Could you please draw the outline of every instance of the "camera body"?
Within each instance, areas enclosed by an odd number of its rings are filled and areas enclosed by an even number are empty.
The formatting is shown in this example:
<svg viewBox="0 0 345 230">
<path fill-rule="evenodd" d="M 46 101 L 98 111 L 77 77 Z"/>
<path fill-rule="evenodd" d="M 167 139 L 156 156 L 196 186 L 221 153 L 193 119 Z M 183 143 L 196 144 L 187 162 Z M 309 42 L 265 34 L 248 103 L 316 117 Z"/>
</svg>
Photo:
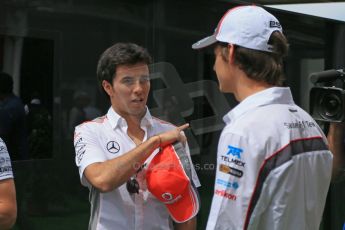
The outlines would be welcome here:
<svg viewBox="0 0 345 230">
<path fill-rule="evenodd" d="M 313 118 L 318 121 L 331 122 L 341 122 L 345 121 L 345 102 L 344 77 L 345 75 L 342 69 L 340 70 L 328 70 L 316 73 L 311 74 L 310 77 L 311 82 L 315 85 L 310 92 L 310 113 Z M 341 88 L 335 86 L 336 81 L 341 82 L 342 86 Z"/>
</svg>

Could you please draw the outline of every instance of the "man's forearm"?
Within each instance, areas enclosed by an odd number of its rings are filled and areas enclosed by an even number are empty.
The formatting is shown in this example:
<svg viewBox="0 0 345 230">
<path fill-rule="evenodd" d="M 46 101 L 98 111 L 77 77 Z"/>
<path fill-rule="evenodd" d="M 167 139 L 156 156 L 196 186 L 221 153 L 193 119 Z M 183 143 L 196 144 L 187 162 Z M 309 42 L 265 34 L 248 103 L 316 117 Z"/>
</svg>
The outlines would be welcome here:
<svg viewBox="0 0 345 230">
<path fill-rule="evenodd" d="M 175 228 L 173 229 L 178 230 L 195 230 L 197 226 L 196 217 L 193 217 L 192 219 L 186 222 L 182 223 L 177 223 L 175 224 Z"/>
<path fill-rule="evenodd" d="M 127 181 L 129 177 L 135 173 L 146 158 L 151 154 L 153 150 L 159 146 L 160 142 L 159 137 L 153 136 L 145 142 L 140 145 L 134 149 L 123 155 L 117 158 L 112 159 L 101 163 L 96 163 L 91 165 L 87 167 L 84 173 L 86 177 L 91 184 L 102 192 L 106 192 L 110 191 L 119 186 Z"/>
<path fill-rule="evenodd" d="M 8 213 L 4 214 L 0 214 L 0 229 L 4 230 L 11 229 L 11 228 L 14 224 L 16 220 L 16 214 L 14 213 Z"/>
<path fill-rule="evenodd" d="M 332 177 L 332 181 L 340 179 L 344 173 L 343 173 L 345 165 L 345 155 L 344 148 L 345 128 L 345 124 L 343 123 L 331 123 L 327 137 L 329 144 L 330 151 L 333 153 L 333 162 Z"/>
<path fill-rule="evenodd" d="M 0 229 L 10 229 L 14 224 L 16 220 L 17 215 L 17 211 L 16 196 L 15 187 L 13 179 L 8 179 L 4 180 L 1 180 L 0 183 Z"/>
</svg>

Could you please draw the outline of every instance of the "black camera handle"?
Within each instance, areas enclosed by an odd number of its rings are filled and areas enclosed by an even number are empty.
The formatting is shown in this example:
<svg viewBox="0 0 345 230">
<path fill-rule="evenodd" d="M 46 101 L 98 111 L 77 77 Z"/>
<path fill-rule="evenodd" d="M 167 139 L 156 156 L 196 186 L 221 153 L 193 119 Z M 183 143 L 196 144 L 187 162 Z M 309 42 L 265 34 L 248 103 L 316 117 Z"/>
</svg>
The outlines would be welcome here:
<svg viewBox="0 0 345 230">
<path fill-rule="evenodd" d="M 332 82 L 338 79 L 341 79 L 343 83 L 343 86 L 345 86 L 345 73 L 343 69 L 337 69 L 339 70 L 332 69 L 331 70 L 327 70 L 315 73 L 312 73 L 310 76 L 310 80 L 314 85 L 318 83 Z"/>
</svg>

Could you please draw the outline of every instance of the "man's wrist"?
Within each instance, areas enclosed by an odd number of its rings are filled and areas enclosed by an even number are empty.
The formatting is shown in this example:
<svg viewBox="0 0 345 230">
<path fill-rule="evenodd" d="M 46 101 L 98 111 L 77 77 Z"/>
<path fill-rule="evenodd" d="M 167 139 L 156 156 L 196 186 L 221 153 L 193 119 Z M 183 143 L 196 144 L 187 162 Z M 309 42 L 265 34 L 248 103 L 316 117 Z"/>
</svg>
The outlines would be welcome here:
<svg viewBox="0 0 345 230">
<path fill-rule="evenodd" d="M 160 135 L 156 135 L 152 137 L 154 145 L 154 149 L 161 147 L 161 139 Z"/>
</svg>

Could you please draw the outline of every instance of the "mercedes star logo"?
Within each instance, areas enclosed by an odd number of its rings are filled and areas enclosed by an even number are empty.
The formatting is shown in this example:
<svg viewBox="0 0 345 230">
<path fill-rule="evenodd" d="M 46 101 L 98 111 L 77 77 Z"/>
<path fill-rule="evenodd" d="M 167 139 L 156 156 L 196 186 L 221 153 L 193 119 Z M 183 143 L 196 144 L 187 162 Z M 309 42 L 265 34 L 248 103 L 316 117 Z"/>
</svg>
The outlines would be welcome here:
<svg viewBox="0 0 345 230">
<path fill-rule="evenodd" d="M 114 154 L 119 152 L 120 148 L 119 144 L 117 142 L 113 141 L 109 141 L 107 144 L 107 149 L 109 152 Z"/>
</svg>

